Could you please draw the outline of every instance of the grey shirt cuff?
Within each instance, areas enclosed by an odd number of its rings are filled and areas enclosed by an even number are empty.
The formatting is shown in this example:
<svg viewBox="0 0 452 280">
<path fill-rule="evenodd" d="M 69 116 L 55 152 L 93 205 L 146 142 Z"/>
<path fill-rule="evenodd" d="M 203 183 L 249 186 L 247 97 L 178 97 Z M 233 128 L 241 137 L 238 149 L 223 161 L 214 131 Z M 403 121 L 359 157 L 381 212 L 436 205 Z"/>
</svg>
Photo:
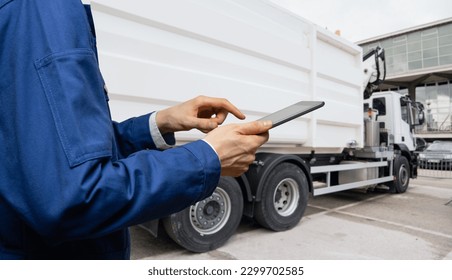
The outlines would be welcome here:
<svg viewBox="0 0 452 280">
<path fill-rule="evenodd" d="M 149 123 L 150 133 L 155 145 L 157 149 L 164 150 L 174 147 L 174 145 L 170 145 L 167 143 L 162 135 L 159 130 L 156 121 L 156 116 L 158 112 L 155 112 L 150 115 L 149 119 Z"/>
</svg>

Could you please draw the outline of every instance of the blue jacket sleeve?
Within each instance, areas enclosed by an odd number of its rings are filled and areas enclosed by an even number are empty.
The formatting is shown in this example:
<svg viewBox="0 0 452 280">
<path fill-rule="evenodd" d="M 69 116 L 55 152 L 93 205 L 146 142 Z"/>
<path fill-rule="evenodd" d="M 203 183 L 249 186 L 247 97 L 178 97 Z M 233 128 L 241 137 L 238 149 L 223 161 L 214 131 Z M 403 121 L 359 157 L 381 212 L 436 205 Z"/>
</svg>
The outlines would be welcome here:
<svg viewBox="0 0 452 280">
<path fill-rule="evenodd" d="M 148 149 L 157 149 L 156 145 L 153 140 L 151 136 L 149 124 L 149 120 L 150 114 L 146 114 L 146 115 L 138 117 L 131 118 L 122 122 L 113 122 L 114 133 L 118 144 L 118 152 L 121 157 L 125 157 L 137 151 Z M 175 138 L 174 133 L 168 133 L 162 136 L 168 145 L 175 145 Z"/>
<path fill-rule="evenodd" d="M 220 174 L 220 164 L 216 154 L 203 140 L 165 151 L 143 150 L 151 146 L 147 116 L 135 118 L 120 124 L 113 124 L 110 118 L 108 106 L 103 89 L 103 81 L 98 67 L 94 40 L 83 8 L 79 0 L 28 1 L 14 0 L 4 2 L 0 7 L 1 60 L 0 75 L 0 156 L 0 216 L 10 217 L 0 222 L 0 227 L 12 232 L 20 232 L 24 224 L 51 242 L 98 237 L 132 225 L 179 211 L 208 195 L 216 188 Z M 10 224 L 5 221 L 22 221 Z"/>
<path fill-rule="evenodd" d="M 53 175 L 39 168 L 27 176 L 36 178 L 36 185 L 32 188 L 27 186 L 22 190 L 27 193 L 26 197 L 14 196 L 13 204 L 21 203 L 23 207 L 20 212 L 25 214 L 28 223 L 43 236 L 55 241 L 98 237 L 125 227 L 156 218 L 160 218 L 181 210 L 210 194 L 216 186 L 219 178 L 219 163 L 212 150 L 202 140 L 187 145 L 165 151 L 140 151 L 122 160 L 112 161 L 108 159 L 93 159 L 69 170 L 63 167 L 58 168 L 60 173 Z"/>
</svg>

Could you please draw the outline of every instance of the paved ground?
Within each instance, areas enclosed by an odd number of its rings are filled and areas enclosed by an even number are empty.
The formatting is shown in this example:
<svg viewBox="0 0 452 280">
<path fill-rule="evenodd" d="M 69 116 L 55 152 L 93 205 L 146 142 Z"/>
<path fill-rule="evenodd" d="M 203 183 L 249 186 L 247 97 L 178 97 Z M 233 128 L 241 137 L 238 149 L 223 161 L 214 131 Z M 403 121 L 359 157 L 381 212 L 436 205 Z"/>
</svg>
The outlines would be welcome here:
<svg viewBox="0 0 452 280">
<path fill-rule="evenodd" d="M 137 227 L 131 228 L 132 240 L 132 259 L 195 259 L 220 260 L 237 259 L 245 260 L 260 259 L 306 259 L 310 260 L 335 259 L 407 260 L 426 259 L 430 260 L 443 259 L 452 260 L 452 178 L 442 179 L 424 177 L 411 181 L 410 187 L 406 193 L 397 195 L 379 192 L 366 193 L 358 191 L 348 191 L 335 194 L 311 198 L 304 218 L 293 230 L 275 233 L 262 228 L 248 219 L 243 220 L 237 232 L 223 247 L 207 253 L 195 254 L 182 249 L 163 233 L 156 239 L 141 228 Z"/>
</svg>

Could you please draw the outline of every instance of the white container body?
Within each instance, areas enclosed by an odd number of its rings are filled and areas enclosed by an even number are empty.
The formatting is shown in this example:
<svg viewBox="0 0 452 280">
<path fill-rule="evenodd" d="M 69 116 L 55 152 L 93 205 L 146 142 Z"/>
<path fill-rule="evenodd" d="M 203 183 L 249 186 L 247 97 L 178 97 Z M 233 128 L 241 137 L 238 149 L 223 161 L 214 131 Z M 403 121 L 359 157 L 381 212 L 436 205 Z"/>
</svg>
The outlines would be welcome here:
<svg viewBox="0 0 452 280">
<path fill-rule="evenodd" d="M 322 108 L 272 130 L 269 142 L 263 149 L 268 151 L 288 153 L 320 152 L 340 152 L 350 141 L 355 140 L 359 146 L 363 146 L 362 52 L 361 48 L 270 2 L 263 0 L 158 0 L 92 0 L 92 6 L 96 27 L 100 66 L 109 91 L 112 118 L 119 121 L 177 104 L 201 94 L 227 98 L 247 115 L 246 121 L 252 121 L 301 100 L 314 100 L 325 101 L 326 105 Z M 179 144 L 202 138 L 203 134 L 194 130 L 176 134 Z M 230 116 L 227 123 L 240 121 Z"/>
</svg>

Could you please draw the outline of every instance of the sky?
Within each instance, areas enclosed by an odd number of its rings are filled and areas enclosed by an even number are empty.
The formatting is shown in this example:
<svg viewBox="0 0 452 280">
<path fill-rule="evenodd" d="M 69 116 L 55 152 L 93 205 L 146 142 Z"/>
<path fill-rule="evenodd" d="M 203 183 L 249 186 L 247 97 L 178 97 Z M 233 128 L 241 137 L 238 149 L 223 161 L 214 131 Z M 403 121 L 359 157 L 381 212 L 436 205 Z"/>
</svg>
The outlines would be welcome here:
<svg viewBox="0 0 452 280">
<path fill-rule="evenodd" d="M 452 0 L 269 0 L 275 3 L 286 8 L 312 22 L 333 32 L 337 30 L 341 30 L 341 36 L 350 41 L 355 42 L 432 22 L 448 18 L 452 18 Z"/>
</svg>

